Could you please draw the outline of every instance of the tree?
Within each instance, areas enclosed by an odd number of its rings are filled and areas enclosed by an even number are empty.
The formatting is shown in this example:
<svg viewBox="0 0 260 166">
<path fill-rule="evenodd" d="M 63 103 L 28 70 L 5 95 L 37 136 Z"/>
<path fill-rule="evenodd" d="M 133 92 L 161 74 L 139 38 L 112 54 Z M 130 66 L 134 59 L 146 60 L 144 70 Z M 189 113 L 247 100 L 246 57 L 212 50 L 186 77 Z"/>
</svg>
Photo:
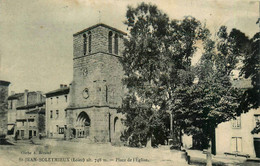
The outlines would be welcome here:
<svg viewBox="0 0 260 166">
<path fill-rule="evenodd" d="M 121 60 L 125 73 L 126 77 L 123 81 L 128 90 L 127 94 L 123 100 L 123 105 L 121 111 L 126 114 L 126 119 L 125 123 L 128 128 L 124 134 L 124 138 L 129 139 L 132 146 L 137 146 L 145 143 L 154 136 L 154 142 L 163 144 L 169 132 L 166 128 L 169 128 L 169 116 L 166 111 L 169 107 L 167 102 L 171 97 L 177 85 L 181 84 L 185 80 L 181 81 L 182 75 L 189 75 L 184 72 L 189 72 L 191 68 L 191 59 L 196 49 L 195 45 L 197 40 L 203 39 L 203 34 L 209 32 L 203 28 L 199 21 L 192 17 L 187 17 L 182 20 L 170 20 L 166 14 L 161 11 L 154 5 L 142 3 L 135 8 L 128 7 L 125 24 L 127 25 L 130 32 L 129 36 L 125 41 L 125 51 Z M 187 77 L 186 81 L 191 82 L 192 79 Z"/>
<path fill-rule="evenodd" d="M 241 39 L 245 42 L 247 38 L 243 33 L 238 30 L 234 29 L 228 34 L 226 27 L 222 26 L 217 33 L 218 37 L 216 41 L 211 40 L 210 36 L 204 41 L 204 52 L 202 55 L 199 65 L 195 68 L 194 73 L 198 79 L 198 82 L 191 85 L 190 86 L 180 87 L 176 89 L 174 97 L 175 99 L 171 101 L 172 110 L 175 110 L 175 119 L 185 119 L 179 124 L 185 133 L 197 136 L 198 134 L 204 149 L 211 146 L 211 142 L 214 138 L 214 131 L 218 124 L 229 120 L 241 113 L 239 108 L 242 91 L 239 89 L 233 87 L 231 82 L 232 72 L 236 68 L 239 61 L 239 57 L 243 55 L 244 49 L 241 44 Z M 211 154 L 208 152 L 208 158 L 211 159 Z M 208 160 L 209 165 L 211 165 L 211 160 Z"/>
<path fill-rule="evenodd" d="M 158 97 L 165 96 L 161 90 L 157 85 L 160 78 L 160 73 L 165 64 L 164 64 L 162 51 L 165 42 L 168 26 L 169 19 L 167 15 L 158 9 L 154 5 L 142 3 L 136 9 L 129 6 L 126 14 L 127 20 L 125 23 L 128 27 L 130 34 L 129 39 L 125 40 L 125 51 L 122 59 L 121 60 L 126 76 L 124 83 L 128 89 L 128 93 L 125 97 L 123 103 L 122 112 L 127 114 L 125 124 L 128 128 L 124 135 L 125 139 L 129 139 L 130 146 L 140 146 L 144 144 L 149 140 L 156 129 L 166 135 L 164 119 L 160 119 L 157 117 L 164 117 L 163 112 L 158 109 L 159 101 Z"/>
<path fill-rule="evenodd" d="M 240 75 L 242 75 L 246 78 L 250 78 L 252 87 L 246 90 L 243 95 L 241 105 L 241 109 L 246 110 L 253 108 L 257 109 L 260 105 L 260 56 L 260 32 L 257 32 L 249 42 L 250 44 L 247 54 L 244 57 L 243 64 L 244 64 L 240 72 Z"/>
</svg>

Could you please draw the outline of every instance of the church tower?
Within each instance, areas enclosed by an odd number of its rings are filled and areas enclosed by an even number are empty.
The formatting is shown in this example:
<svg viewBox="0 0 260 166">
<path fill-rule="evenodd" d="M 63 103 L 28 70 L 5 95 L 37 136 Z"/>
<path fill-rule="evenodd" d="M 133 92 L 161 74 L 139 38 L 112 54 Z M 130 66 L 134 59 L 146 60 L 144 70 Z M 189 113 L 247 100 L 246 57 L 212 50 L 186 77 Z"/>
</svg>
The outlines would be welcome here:
<svg viewBox="0 0 260 166">
<path fill-rule="evenodd" d="M 68 116 L 67 121 L 68 127 L 72 132 L 75 137 L 89 138 L 96 142 L 107 142 L 112 141 L 115 137 L 116 126 L 117 126 L 115 121 L 118 119 L 117 109 L 122 105 L 122 94 L 123 88 L 122 84 L 123 70 L 119 60 L 122 55 L 123 49 L 123 37 L 126 33 L 104 24 L 98 24 L 73 34 L 73 81 L 70 88 L 70 103 L 67 109 Z"/>
</svg>

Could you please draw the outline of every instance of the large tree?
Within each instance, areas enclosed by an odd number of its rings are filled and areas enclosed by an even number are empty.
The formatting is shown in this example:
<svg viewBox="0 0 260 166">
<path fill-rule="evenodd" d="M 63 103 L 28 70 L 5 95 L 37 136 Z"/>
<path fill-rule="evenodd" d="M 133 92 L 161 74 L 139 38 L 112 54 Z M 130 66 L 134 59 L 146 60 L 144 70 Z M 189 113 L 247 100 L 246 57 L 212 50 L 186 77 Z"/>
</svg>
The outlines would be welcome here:
<svg viewBox="0 0 260 166">
<path fill-rule="evenodd" d="M 128 6 L 125 23 L 128 27 L 130 34 L 125 42 L 125 51 L 122 60 L 123 67 L 125 71 L 125 76 L 124 83 L 127 87 L 128 91 L 124 98 L 121 112 L 126 113 L 126 119 L 125 123 L 127 127 L 124 137 L 129 140 L 130 145 L 135 146 L 146 143 L 153 136 L 155 143 L 163 143 L 169 133 L 169 115 L 165 112 L 168 108 L 168 101 L 171 97 L 176 87 L 184 81 L 180 81 L 183 75 L 188 75 L 184 72 L 190 72 L 191 59 L 196 49 L 196 41 L 203 38 L 203 34 L 208 32 L 195 18 L 187 17 L 182 20 L 170 20 L 166 14 L 161 11 L 154 5 L 142 3 L 135 8 Z M 191 78 L 186 82 L 191 82 Z"/>
<path fill-rule="evenodd" d="M 175 99 L 171 101 L 172 110 L 175 111 L 175 119 L 185 119 L 178 123 L 185 132 L 185 133 L 194 135 L 199 137 L 204 149 L 211 146 L 211 141 L 214 137 L 214 131 L 218 124 L 229 120 L 240 114 L 244 110 L 239 109 L 242 92 L 241 90 L 232 86 L 232 71 L 237 68 L 237 65 L 240 57 L 244 54 L 245 50 L 243 47 L 243 42 L 247 43 L 247 38 L 245 34 L 233 28 L 229 34 L 226 27 L 222 26 L 218 31 L 216 41 L 211 40 L 210 35 L 204 43 L 204 51 L 200 60 L 200 62 L 194 71 L 194 75 L 196 76 L 198 81 L 193 83 L 191 86 L 180 87 L 176 89 L 174 96 Z"/>
</svg>

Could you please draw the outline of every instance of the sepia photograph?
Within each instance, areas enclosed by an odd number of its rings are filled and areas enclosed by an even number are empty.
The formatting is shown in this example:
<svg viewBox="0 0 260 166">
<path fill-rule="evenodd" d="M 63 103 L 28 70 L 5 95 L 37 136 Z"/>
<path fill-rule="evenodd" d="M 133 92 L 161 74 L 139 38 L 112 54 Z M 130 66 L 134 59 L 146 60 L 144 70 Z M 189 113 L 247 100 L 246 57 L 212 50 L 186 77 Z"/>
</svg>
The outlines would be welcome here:
<svg viewBox="0 0 260 166">
<path fill-rule="evenodd" d="M 260 164 L 260 0 L 80 0 L 0 0 L 0 166 L 103 166 L 245 166 L 256 166 Z"/>
</svg>

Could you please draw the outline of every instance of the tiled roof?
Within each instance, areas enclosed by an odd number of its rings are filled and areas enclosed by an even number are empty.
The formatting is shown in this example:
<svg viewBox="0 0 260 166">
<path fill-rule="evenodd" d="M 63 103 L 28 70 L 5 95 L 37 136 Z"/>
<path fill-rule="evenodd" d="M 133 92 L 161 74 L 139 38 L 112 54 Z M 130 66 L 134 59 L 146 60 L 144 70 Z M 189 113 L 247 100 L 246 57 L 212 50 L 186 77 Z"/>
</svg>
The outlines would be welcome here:
<svg viewBox="0 0 260 166">
<path fill-rule="evenodd" d="M 18 93 L 11 95 L 6 99 L 9 100 L 17 99 L 25 94 L 22 93 Z"/>
<path fill-rule="evenodd" d="M 10 83 L 9 81 L 0 80 L 0 85 L 8 86 Z"/>
<path fill-rule="evenodd" d="M 110 29 L 117 32 L 122 33 L 120 34 L 126 35 L 126 33 L 122 31 L 107 25 L 102 23 L 97 24 L 95 25 L 82 30 L 72 35 L 75 36 L 86 31 L 88 31 L 95 28 L 99 26 L 102 26 Z"/>
<path fill-rule="evenodd" d="M 47 98 L 48 97 L 57 96 L 65 94 L 68 94 L 70 89 L 69 87 L 62 87 L 64 88 L 57 89 L 49 92 L 45 94 Z"/>
<path fill-rule="evenodd" d="M 12 95 L 11 95 L 6 99 L 10 100 L 17 99 L 25 94 L 23 93 L 16 93 Z M 37 92 L 33 91 L 32 92 L 28 92 L 29 96 L 31 94 L 37 94 Z"/>
<path fill-rule="evenodd" d="M 43 108 L 39 108 L 31 110 L 30 110 L 25 113 L 28 114 L 38 114 L 36 113 L 41 114 L 45 114 L 45 109 Z"/>
<path fill-rule="evenodd" d="M 36 103 L 23 106 L 18 107 L 16 108 L 17 110 L 26 109 L 33 108 L 37 106 L 41 106 L 45 105 L 45 102 L 39 102 L 41 103 Z"/>
</svg>

